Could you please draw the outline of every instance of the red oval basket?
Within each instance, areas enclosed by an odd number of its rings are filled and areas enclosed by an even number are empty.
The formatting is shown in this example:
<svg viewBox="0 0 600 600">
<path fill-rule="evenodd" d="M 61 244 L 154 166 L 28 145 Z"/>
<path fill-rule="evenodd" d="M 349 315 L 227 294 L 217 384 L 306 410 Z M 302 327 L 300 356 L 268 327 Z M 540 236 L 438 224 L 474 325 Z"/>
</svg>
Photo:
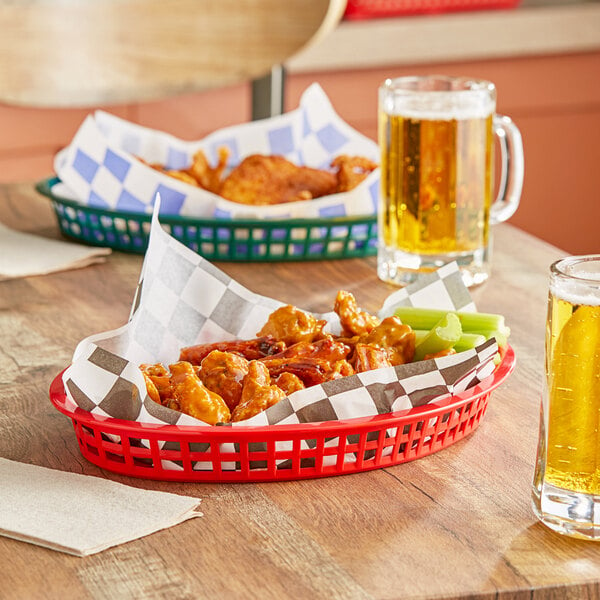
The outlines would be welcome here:
<svg viewBox="0 0 600 600">
<path fill-rule="evenodd" d="M 460 440 L 476 429 L 485 413 L 491 392 L 505 380 L 515 367 L 515 351 L 509 346 L 496 370 L 482 382 L 466 391 L 441 401 L 405 411 L 371 417 L 303 424 L 250 427 L 205 427 L 145 424 L 99 416 L 68 405 L 61 374 L 54 379 L 50 388 L 50 400 L 59 411 L 71 418 L 82 455 L 93 464 L 105 469 L 134 477 L 174 481 L 224 482 L 274 481 L 321 477 L 353 473 L 395 465 L 420 458 L 443 449 Z"/>
</svg>

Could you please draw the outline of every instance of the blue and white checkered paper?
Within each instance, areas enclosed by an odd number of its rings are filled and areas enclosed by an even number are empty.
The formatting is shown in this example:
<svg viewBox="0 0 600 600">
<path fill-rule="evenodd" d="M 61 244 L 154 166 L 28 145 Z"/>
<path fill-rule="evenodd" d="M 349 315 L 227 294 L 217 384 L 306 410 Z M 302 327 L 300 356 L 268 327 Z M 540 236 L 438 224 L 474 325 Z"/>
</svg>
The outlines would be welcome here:
<svg viewBox="0 0 600 600">
<path fill-rule="evenodd" d="M 153 217 L 150 239 L 130 319 L 124 327 L 88 337 L 77 345 L 71 366 L 64 372 L 63 379 L 68 398 L 77 406 L 96 415 L 153 424 L 174 424 L 211 427 L 189 416 L 158 405 L 148 397 L 139 364 L 161 362 L 167 365 L 178 360 L 180 348 L 193 344 L 255 337 L 272 311 L 283 304 L 275 299 L 259 295 L 240 285 L 208 261 L 187 248 L 164 231 L 159 224 L 157 207 Z M 232 423 L 231 427 L 319 422 L 370 416 L 405 410 L 445 398 L 479 383 L 493 372 L 497 344 L 492 339 L 476 349 L 442 358 L 375 370 L 327 382 L 294 393 L 269 409 L 242 423 Z M 405 304 L 440 307 L 449 310 L 475 310 L 456 264 L 449 264 L 390 296 L 383 307 L 380 316 L 388 314 L 394 305 Z M 337 316 L 333 312 L 315 316 L 327 319 L 329 331 L 339 334 L 340 326 Z"/>
<path fill-rule="evenodd" d="M 199 141 L 184 141 L 165 133 L 140 126 L 99 110 L 86 118 L 69 145 L 56 156 L 54 166 L 56 173 L 68 190 L 66 195 L 90 206 L 125 212 L 151 213 L 157 193 L 161 198 L 161 214 L 228 219 L 239 218 L 263 219 L 312 218 L 376 215 L 380 174 L 378 168 L 353 190 L 316 199 L 269 206 L 250 206 L 229 201 L 208 191 L 192 186 L 160 172 L 139 161 L 136 157 L 174 169 L 182 169 L 190 165 L 195 152 L 202 148 L 211 164 L 216 165 L 219 147 L 228 147 L 230 154 L 228 165 L 235 166 L 250 154 L 281 155 L 297 164 L 326 169 L 335 157 L 343 154 L 364 156 L 379 163 L 378 145 L 352 128 L 337 115 L 325 93 L 318 84 L 312 84 L 303 94 L 298 108 L 280 116 L 221 129 Z"/>
</svg>

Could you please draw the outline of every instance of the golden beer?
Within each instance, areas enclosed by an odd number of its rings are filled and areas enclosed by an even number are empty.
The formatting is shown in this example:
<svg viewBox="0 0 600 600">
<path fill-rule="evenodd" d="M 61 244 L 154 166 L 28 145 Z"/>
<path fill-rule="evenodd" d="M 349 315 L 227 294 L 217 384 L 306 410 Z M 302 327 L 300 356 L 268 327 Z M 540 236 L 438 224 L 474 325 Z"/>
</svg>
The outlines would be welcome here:
<svg viewBox="0 0 600 600">
<path fill-rule="evenodd" d="M 490 226 L 509 219 L 519 205 L 524 169 L 523 149 L 519 130 L 508 117 L 496 114 L 496 89 L 492 82 L 462 77 L 433 75 L 402 77 L 385 81 L 379 88 L 379 142 L 381 154 L 381 178 L 378 214 L 378 275 L 382 280 L 401 285 L 413 282 L 422 273 L 434 270 L 450 262 L 457 262 L 466 286 L 482 284 L 490 274 L 491 239 Z M 495 142 L 497 138 L 502 159 L 497 198 L 492 198 L 495 181 L 493 174 Z"/>
<path fill-rule="evenodd" d="M 537 460 L 532 489 L 532 507 L 541 522 L 557 532 L 586 539 L 600 540 L 600 255 L 566 257 L 551 266 L 546 326 L 545 371 Z"/>
<path fill-rule="evenodd" d="M 545 469 L 545 482 L 563 489 L 590 494 L 600 494 L 600 305 L 579 304 L 578 298 L 562 298 L 551 293 L 549 300 L 548 326 L 546 350 L 546 365 L 548 414 L 547 435 L 547 455 Z"/>
<path fill-rule="evenodd" d="M 445 119 L 413 118 L 381 112 L 380 116 L 381 176 L 381 234 L 385 245 L 407 253 L 422 254 L 447 254 L 470 252 L 485 248 L 488 244 L 490 207 L 492 200 L 493 138 L 492 115 L 483 118 Z"/>
</svg>

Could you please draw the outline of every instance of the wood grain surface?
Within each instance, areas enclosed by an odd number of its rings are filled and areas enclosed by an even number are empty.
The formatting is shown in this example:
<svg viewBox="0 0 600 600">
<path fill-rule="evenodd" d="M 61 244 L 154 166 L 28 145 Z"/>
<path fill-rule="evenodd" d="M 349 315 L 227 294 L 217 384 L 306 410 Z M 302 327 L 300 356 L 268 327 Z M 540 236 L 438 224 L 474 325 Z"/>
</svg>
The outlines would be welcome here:
<svg viewBox="0 0 600 600">
<path fill-rule="evenodd" d="M 114 252 L 106 264 L 46 276 L 0 282 L 0 457 L 110 479 L 143 488 L 200 496 L 205 516 L 86 558 L 77 558 L 0 536 L 0 599 L 8 600 L 28 598 L 95 599 L 115 598 L 410 599 L 599 599 L 600 553 L 597 544 L 560 537 L 537 522 L 530 507 L 530 489 L 535 459 L 542 380 L 547 267 L 564 253 L 506 224 L 496 227 L 493 278 L 472 293 L 481 311 L 502 312 L 512 329 L 511 342 L 517 354 L 517 366 L 511 377 L 492 395 L 488 411 L 480 427 L 466 439 L 428 457 L 394 467 L 357 474 L 312 480 L 255 484 L 209 484 L 156 482 L 130 478 L 101 470 L 81 458 L 70 421 L 52 407 L 47 397 L 50 380 L 67 365 L 77 342 L 85 336 L 122 325 L 126 319 L 143 258 Z M 376 310 L 392 288 L 376 279 L 375 259 L 303 263 L 246 264 L 220 263 L 220 267 L 252 290 L 316 311 L 330 309 L 338 288 L 351 290 L 365 309 Z M 0 188 L 0 220 L 12 227 L 51 237 L 59 235 L 48 201 L 35 193 L 30 184 Z"/>
</svg>

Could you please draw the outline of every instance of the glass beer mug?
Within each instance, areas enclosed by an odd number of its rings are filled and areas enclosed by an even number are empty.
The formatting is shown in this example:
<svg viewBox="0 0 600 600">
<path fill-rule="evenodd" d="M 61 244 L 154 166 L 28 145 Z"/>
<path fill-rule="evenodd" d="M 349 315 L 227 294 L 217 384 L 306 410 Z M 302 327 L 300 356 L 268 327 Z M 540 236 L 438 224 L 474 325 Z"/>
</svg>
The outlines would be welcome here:
<svg viewBox="0 0 600 600">
<path fill-rule="evenodd" d="M 513 215 L 519 205 L 524 173 L 523 147 L 519 131 L 508 117 L 496 115 L 496 89 L 492 82 L 460 77 L 434 76 L 412 76 L 386 80 L 379 88 L 379 141 L 381 153 L 381 189 L 378 216 L 378 275 L 382 280 L 401 285 L 413 282 L 420 273 L 432 271 L 449 262 L 457 261 L 467 286 L 482 284 L 490 274 L 491 236 L 490 225 L 505 221 Z M 500 142 L 502 170 L 497 198 L 493 202 L 495 134 Z"/>
<path fill-rule="evenodd" d="M 580 538 L 600 540 L 600 254 L 565 258 L 551 265 L 546 328 L 545 357 L 545 377 L 540 424 L 538 452 L 532 492 L 533 510 L 543 524 L 558 532 Z"/>
</svg>

